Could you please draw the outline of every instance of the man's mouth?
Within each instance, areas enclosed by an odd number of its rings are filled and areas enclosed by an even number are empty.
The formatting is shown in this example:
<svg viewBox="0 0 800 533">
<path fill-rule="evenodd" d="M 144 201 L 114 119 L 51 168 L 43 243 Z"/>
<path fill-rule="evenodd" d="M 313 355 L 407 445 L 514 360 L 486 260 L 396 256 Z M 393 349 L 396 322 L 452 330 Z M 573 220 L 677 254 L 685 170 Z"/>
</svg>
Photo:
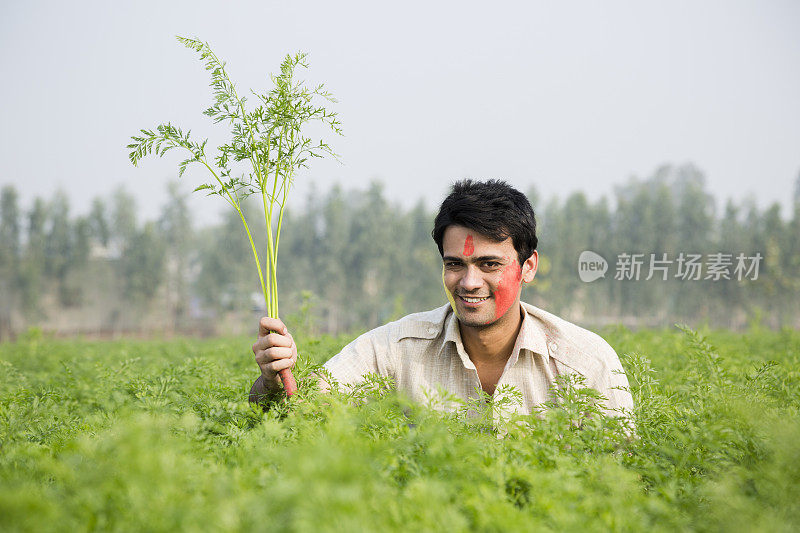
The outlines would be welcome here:
<svg viewBox="0 0 800 533">
<path fill-rule="evenodd" d="M 477 304 L 489 299 L 489 296 L 481 297 L 470 297 L 462 295 L 457 296 L 467 303 Z"/>
</svg>

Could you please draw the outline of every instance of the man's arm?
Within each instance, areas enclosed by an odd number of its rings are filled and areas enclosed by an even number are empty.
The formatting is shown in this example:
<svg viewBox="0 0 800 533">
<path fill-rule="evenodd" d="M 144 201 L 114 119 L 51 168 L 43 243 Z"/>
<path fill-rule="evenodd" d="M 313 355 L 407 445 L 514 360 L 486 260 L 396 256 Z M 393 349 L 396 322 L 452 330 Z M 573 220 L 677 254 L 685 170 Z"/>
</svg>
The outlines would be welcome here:
<svg viewBox="0 0 800 533">
<path fill-rule="evenodd" d="M 277 374 L 282 368 L 293 368 L 297 357 L 297 348 L 291 335 L 281 320 L 266 317 L 261 319 L 259 327 L 259 338 L 253 346 L 253 351 L 261 373 L 252 385 L 249 396 L 249 402 L 260 403 L 280 395 L 283 389 Z M 350 385 L 360 382 L 366 374 L 373 373 L 383 376 L 394 377 L 394 366 L 391 360 L 391 341 L 388 326 L 383 326 L 362 335 L 343 348 L 339 353 L 326 362 L 324 366 L 332 378 L 341 384 Z M 324 392 L 329 391 L 331 384 L 320 375 L 319 380 L 320 390 Z"/>
<path fill-rule="evenodd" d="M 354 385 L 364 381 L 364 376 L 368 374 L 376 374 L 383 377 L 390 377 L 395 378 L 395 365 L 393 359 L 393 349 L 396 343 L 392 341 L 391 330 L 392 324 L 386 324 L 361 335 L 343 348 L 340 352 L 330 359 L 323 365 L 333 379 L 341 385 Z"/>
<path fill-rule="evenodd" d="M 634 408 L 632 396 L 629 389 L 629 383 L 626 375 L 619 358 L 614 349 L 607 345 L 606 360 L 607 365 L 604 370 L 604 374 L 599 380 L 602 386 L 598 388 L 599 392 L 607 399 L 603 404 L 603 412 L 608 416 L 620 417 L 628 421 L 633 430 L 633 426 L 632 413 Z"/>
</svg>

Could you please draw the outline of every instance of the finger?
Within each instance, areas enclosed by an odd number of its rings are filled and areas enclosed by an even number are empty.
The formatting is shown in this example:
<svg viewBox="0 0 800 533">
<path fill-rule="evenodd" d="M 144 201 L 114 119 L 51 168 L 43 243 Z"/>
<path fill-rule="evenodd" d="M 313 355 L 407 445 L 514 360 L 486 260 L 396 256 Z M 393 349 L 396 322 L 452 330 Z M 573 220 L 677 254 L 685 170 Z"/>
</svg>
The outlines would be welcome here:
<svg viewBox="0 0 800 533">
<path fill-rule="evenodd" d="M 270 346 L 283 347 L 293 347 L 293 340 L 290 336 L 277 333 L 269 333 L 265 338 Z"/>
<path fill-rule="evenodd" d="M 293 359 L 278 359 L 264 366 L 270 371 L 268 372 L 277 374 L 279 372 L 284 369 L 293 367 L 295 363 Z"/>
<path fill-rule="evenodd" d="M 252 351 L 255 353 L 268 349 L 272 346 L 270 339 L 267 337 L 260 337 L 252 346 Z"/>
<path fill-rule="evenodd" d="M 259 323 L 259 337 L 263 337 L 272 332 L 276 332 L 287 335 L 288 331 L 285 325 L 280 319 L 276 318 L 266 317 L 262 317 Z"/>
<path fill-rule="evenodd" d="M 294 347 L 294 343 L 292 337 L 273 333 L 267 335 L 258 339 L 252 346 L 252 351 L 255 353 L 262 350 L 268 349 L 271 347 L 284 347 L 289 348 Z"/>
<path fill-rule="evenodd" d="M 266 350 L 261 351 L 256 354 L 256 362 L 260 364 L 267 363 L 280 359 L 294 358 L 294 352 L 289 348 L 271 348 Z"/>
</svg>

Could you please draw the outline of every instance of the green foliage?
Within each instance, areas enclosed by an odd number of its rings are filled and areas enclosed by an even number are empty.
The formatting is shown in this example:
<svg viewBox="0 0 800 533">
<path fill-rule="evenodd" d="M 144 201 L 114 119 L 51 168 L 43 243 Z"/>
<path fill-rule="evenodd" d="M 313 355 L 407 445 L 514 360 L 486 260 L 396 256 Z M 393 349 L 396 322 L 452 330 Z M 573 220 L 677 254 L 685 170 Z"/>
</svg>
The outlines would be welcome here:
<svg viewBox="0 0 800 533">
<path fill-rule="evenodd" d="M 244 400 L 256 370 L 244 339 L 103 342 L 55 341 L 33 330 L 13 344 L 0 344 L 0 531 L 124 530 L 173 531 L 278 529 L 290 531 L 488 531 L 797 530 L 800 515 L 800 335 L 796 331 L 739 333 L 724 332 L 631 331 L 619 328 L 605 334 L 622 355 L 636 403 L 634 437 L 616 420 L 598 416 L 592 392 L 564 381 L 547 411 L 490 425 L 491 410 L 514 400 L 514 390 L 501 402 L 461 402 L 452 412 L 436 412 L 386 391 L 386 381 L 374 378 L 356 389 L 319 394 L 307 376 L 350 339 L 346 338 L 297 338 L 302 351 L 297 371 L 301 387 L 295 398 L 274 403 L 266 414 Z"/>
</svg>

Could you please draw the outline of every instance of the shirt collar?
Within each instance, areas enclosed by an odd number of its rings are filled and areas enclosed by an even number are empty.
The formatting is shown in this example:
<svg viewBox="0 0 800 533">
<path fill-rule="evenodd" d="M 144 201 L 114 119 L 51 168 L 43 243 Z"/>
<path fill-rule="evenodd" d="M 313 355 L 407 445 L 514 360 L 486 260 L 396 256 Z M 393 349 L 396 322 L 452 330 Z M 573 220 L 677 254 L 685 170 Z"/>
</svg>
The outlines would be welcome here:
<svg viewBox="0 0 800 533">
<path fill-rule="evenodd" d="M 522 324 L 510 357 L 505 368 L 509 368 L 517 363 L 521 351 L 524 350 L 541 355 L 547 364 L 549 357 L 546 334 L 535 319 L 531 317 L 524 307 L 520 307 L 523 314 Z M 457 317 L 451 308 L 445 317 L 443 326 L 444 334 L 440 354 L 448 344 L 453 343 L 460 358 L 467 369 L 475 369 L 474 365 L 466 353 L 461 337 Z"/>
<path fill-rule="evenodd" d="M 549 357 L 549 351 L 547 345 L 547 334 L 536 319 L 529 314 L 524 307 L 522 307 L 523 315 L 523 323 L 515 347 L 515 352 L 522 350 L 526 350 L 541 355 L 547 363 Z"/>
<path fill-rule="evenodd" d="M 451 308 L 447 314 L 443 325 L 444 333 L 444 337 L 440 349 L 440 353 L 445 350 L 449 344 L 453 344 L 465 368 L 470 369 L 475 369 L 474 363 L 469 358 L 463 345 L 456 315 Z"/>
</svg>

